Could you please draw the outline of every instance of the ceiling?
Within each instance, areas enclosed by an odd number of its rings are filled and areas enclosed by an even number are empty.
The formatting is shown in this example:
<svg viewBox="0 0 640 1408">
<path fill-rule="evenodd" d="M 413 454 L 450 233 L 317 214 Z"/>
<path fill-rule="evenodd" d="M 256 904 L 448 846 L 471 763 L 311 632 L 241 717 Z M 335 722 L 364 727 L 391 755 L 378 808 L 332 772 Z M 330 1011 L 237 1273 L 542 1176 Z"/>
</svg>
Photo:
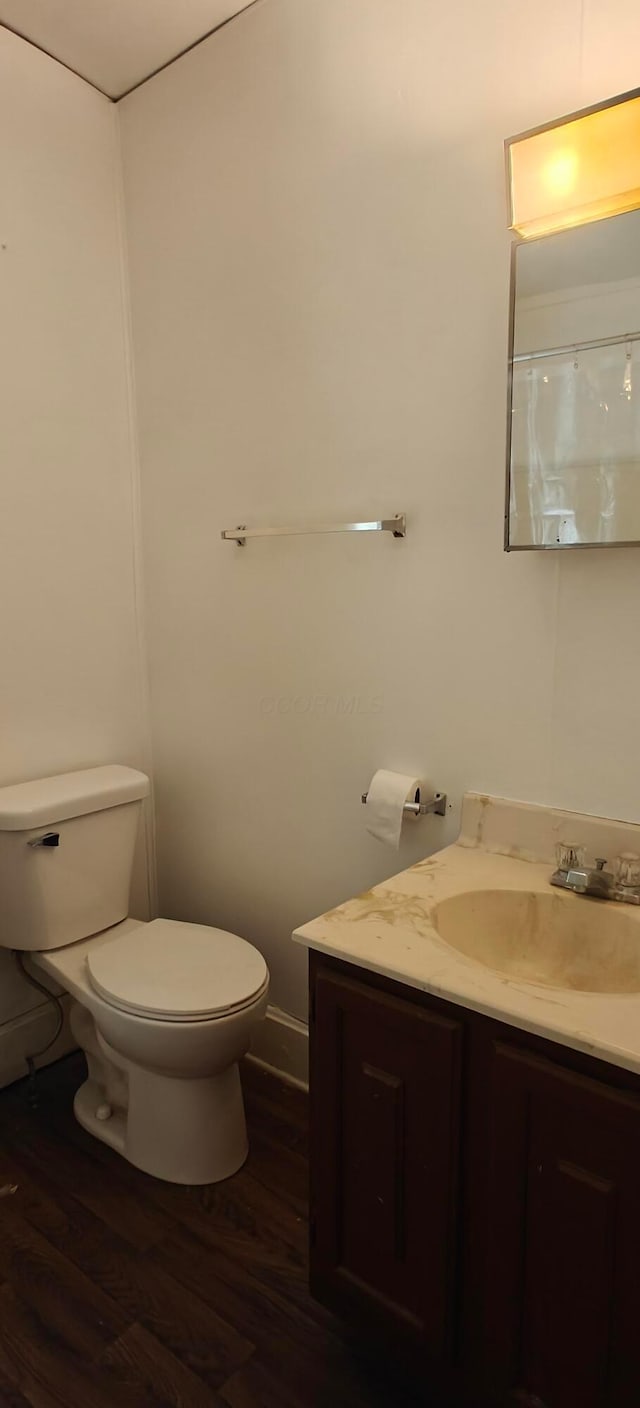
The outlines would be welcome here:
<svg viewBox="0 0 640 1408">
<path fill-rule="evenodd" d="M 68 66 L 108 96 L 117 99 L 232 17 L 252 4 L 255 0 L 0 0 L 0 22 Z"/>
<path fill-rule="evenodd" d="M 565 289 L 640 278 L 640 210 L 558 232 L 541 239 L 518 244 L 518 296 L 544 295 Z"/>
</svg>

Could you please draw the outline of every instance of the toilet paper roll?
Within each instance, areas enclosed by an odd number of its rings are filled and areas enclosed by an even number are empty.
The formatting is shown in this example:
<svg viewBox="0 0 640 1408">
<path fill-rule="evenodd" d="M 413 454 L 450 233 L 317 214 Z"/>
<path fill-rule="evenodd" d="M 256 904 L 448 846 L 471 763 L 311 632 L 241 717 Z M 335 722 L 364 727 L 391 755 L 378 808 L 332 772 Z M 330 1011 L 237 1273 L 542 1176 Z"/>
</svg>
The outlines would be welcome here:
<svg viewBox="0 0 640 1408">
<path fill-rule="evenodd" d="M 422 785 L 419 779 L 408 775 L 381 769 L 374 774 L 368 789 L 365 811 L 365 824 L 368 831 L 379 840 L 395 849 L 399 848 L 402 823 L 404 818 L 403 807 L 407 800 L 413 801 Z"/>
</svg>

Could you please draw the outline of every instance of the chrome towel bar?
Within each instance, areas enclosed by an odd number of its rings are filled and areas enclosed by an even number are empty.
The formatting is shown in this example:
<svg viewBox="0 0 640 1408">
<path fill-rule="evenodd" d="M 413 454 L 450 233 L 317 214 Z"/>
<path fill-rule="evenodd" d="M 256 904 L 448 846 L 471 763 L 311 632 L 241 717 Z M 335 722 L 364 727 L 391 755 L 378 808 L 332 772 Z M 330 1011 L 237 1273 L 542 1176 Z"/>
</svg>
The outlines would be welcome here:
<svg viewBox="0 0 640 1408">
<path fill-rule="evenodd" d="M 244 546 L 248 538 L 295 535 L 334 533 L 391 532 L 395 538 L 404 538 L 406 534 L 406 514 L 397 514 L 393 518 L 371 521 L 353 522 L 330 524 L 323 524 L 315 526 L 290 526 L 259 528 L 248 528 L 244 525 L 238 525 L 235 529 L 223 530 L 220 537 L 225 541 L 234 541 L 239 546 Z"/>
</svg>

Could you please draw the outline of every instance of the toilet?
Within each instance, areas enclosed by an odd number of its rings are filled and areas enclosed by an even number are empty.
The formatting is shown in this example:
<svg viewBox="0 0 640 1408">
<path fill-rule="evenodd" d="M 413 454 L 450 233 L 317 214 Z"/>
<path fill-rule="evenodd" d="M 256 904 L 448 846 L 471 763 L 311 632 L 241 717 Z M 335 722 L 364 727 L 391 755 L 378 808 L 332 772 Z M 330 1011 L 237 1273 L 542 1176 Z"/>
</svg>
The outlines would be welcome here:
<svg viewBox="0 0 640 1408">
<path fill-rule="evenodd" d="M 147 776 L 133 769 L 115 764 L 0 788 L 0 946 L 30 954 L 29 965 L 39 969 L 72 996 L 71 1028 L 86 1056 L 88 1076 L 75 1095 L 74 1112 L 81 1126 L 139 1168 L 160 1179 L 183 1184 L 204 1184 L 228 1178 L 245 1162 L 248 1146 L 238 1062 L 248 1049 L 255 1026 L 265 1016 L 270 978 L 265 960 L 255 947 L 236 935 L 208 926 L 159 918 L 146 922 L 128 917 L 129 890 L 141 805 L 150 788 Z"/>
</svg>

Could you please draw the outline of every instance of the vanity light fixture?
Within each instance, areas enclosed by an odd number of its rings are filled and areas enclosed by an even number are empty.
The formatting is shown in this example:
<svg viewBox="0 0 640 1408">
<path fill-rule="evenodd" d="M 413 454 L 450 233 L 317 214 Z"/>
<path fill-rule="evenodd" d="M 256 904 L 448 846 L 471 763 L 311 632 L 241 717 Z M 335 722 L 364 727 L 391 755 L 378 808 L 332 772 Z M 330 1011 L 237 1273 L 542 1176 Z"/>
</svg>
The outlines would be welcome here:
<svg viewBox="0 0 640 1408">
<path fill-rule="evenodd" d="M 640 207 L 640 89 L 510 139 L 506 143 L 507 171 L 510 211 L 509 226 L 523 239 L 535 238 L 566 228 L 620 214 Z"/>
</svg>

